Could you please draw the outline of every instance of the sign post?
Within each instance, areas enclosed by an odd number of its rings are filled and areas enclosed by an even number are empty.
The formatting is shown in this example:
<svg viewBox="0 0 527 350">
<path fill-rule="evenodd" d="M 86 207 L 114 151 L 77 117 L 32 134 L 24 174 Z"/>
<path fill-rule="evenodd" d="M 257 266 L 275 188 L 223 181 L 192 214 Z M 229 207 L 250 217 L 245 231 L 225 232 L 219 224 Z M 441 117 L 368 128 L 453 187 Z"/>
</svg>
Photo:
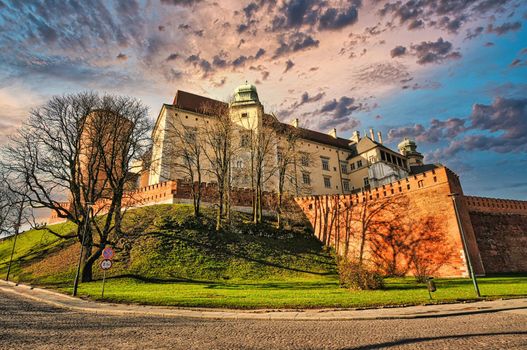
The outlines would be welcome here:
<svg viewBox="0 0 527 350">
<path fill-rule="evenodd" d="M 106 271 L 112 267 L 112 259 L 114 255 L 114 250 L 110 247 L 105 247 L 102 253 L 104 260 L 101 261 L 100 266 L 100 267 L 103 271 L 103 281 L 101 294 L 101 298 L 104 298 L 105 283 Z"/>
</svg>

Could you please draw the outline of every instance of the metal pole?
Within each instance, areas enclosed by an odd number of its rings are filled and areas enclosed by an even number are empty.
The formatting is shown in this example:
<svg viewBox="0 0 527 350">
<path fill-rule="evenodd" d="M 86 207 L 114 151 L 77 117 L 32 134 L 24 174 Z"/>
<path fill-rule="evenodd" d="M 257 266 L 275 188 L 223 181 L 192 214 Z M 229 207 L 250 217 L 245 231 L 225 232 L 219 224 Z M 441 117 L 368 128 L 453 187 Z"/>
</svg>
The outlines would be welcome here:
<svg viewBox="0 0 527 350">
<path fill-rule="evenodd" d="M 458 194 L 457 193 L 453 193 L 448 196 L 451 196 L 453 201 L 457 222 L 460 230 L 463 246 L 464 251 L 470 276 L 472 280 L 473 284 L 477 297 L 481 297 L 477 281 L 472 264 L 470 255 L 469 255 L 467 243 L 464 230 L 461 221 L 459 214 L 457 205 L 456 198 Z"/>
<path fill-rule="evenodd" d="M 79 282 L 80 271 L 82 260 L 84 249 L 86 233 L 88 227 L 89 219 L 89 215 L 91 207 L 91 203 L 86 203 L 86 210 L 85 223 L 84 227 L 82 231 L 81 246 L 76 274 L 74 282 L 73 291 L 73 296 L 77 295 L 78 286 Z"/>
<path fill-rule="evenodd" d="M 104 298 L 105 282 L 106 269 L 104 269 L 103 272 L 103 280 L 102 289 L 101 298 Z"/>
<path fill-rule="evenodd" d="M 20 201 L 20 206 L 18 209 L 17 221 L 14 226 L 15 233 L 14 234 L 14 239 L 11 253 L 7 272 L 6 277 L 6 281 L 9 281 L 9 278 L 13 259 L 17 240 L 22 221 L 22 216 L 24 211 L 24 207 L 26 202 L 25 198 Z"/>
</svg>

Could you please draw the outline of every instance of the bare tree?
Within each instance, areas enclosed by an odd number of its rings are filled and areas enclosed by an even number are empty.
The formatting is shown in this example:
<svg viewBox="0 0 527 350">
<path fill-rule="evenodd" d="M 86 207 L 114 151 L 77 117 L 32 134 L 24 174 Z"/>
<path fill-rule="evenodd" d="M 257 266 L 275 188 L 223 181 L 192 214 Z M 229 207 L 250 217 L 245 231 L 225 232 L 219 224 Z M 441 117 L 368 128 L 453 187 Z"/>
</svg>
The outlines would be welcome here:
<svg viewBox="0 0 527 350">
<path fill-rule="evenodd" d="M 269 181 L 276 175 L 277 153 L 278 140 L 275 128 L 271 125 L 263 125 L 260 129 L 251 130 L 251 151 L 252 177 L 254 186 L 253 195 L 253 223 L 258 224 L 263 222 L 263 198 L 264 190 Z"/>
<path fill-rule="evenodd" d="M 203 146 L 204 142 L 203 128 L 199 126 L 195 126 L 185 125 L 180 117 L 177 116 L 173 119 L 167 120 L 167 125 L 165 137 L 165 143 L 170 146 L 166 148 L 163 156 L 168 160 L 167 164 L 178 178 L 183 177 L 190 185 L 190 190 L 193 201 L 194 217 L 200 217 L 200 210 L 202 194 L 202 189 L 201 185 L 204 168 L 203 162 L 204 154 Z"/>
<path fill-rule="evenodd" d="M 123 198 L 130 179 L 129 172 L 132 161 L 144 153 L 148 146 L 151 124 L 147 116 L 147 108 L 134 98 L 108 95 L 100 96 L 94 93 L 81 93 L 54 97 L 44 105 L 31 111 L 29 118 L 5 148 L 2 160 L 3 167 L 7 169 L 14 180 L 24 184 L 28 192 L 22 195 L 35 208 L 47 208 L 55 212 L 58 217 L 75 222 L 78 230 L 72 234 L 61 234 L 49 226 L 43 227 L 53 234 L 64 239 L 76 238 L 83 248 L 81 281 L 92 281 L 92 265 L 99 257 L 106 244 L 113 244 L 112 235 L 116 237 L 120 234 L 124 207 Z M 91 204 L 95 210 L 90 210 Z"/>
<path fill-rule="evenodd" d="M 208 163 L 207 170 L 217 182 L 218 193 L 218 197 L 216 221 L 216 230 L 220 230 L 222 226 L 222 220 L 229 209 L 229 200 L 228 195 L 231 187 L 230 166 L 233 154 L 233 147 L 232 143 L 235 126 L 231 118 L 229 108 L 227 104 L 213 103 L 207 103 L 202 106 L 203 113 L 210 116 L 213 120 L 204 127 L 203 138 L 204 145 L 203 149 L 203 153 Z"/>
</svg>

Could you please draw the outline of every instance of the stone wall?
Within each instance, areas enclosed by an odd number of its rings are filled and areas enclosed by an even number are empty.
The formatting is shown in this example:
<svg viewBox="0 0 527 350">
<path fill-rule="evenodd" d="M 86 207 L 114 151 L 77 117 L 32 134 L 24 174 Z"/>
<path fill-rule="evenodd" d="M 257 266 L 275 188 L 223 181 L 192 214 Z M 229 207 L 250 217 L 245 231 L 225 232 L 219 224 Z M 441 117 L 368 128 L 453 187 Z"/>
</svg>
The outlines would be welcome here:
<svg viewBox="0 0 527 350">
<path fill-rule="evenodd" d="M 527 272 L 527 202 L 523 201 L 476 197 L 466 197 L 467 206 L 468 208 L 472 225 L 476 234 L 476 238 L 485 269 L 488 274 L 498 273 Z"/>
</svg>

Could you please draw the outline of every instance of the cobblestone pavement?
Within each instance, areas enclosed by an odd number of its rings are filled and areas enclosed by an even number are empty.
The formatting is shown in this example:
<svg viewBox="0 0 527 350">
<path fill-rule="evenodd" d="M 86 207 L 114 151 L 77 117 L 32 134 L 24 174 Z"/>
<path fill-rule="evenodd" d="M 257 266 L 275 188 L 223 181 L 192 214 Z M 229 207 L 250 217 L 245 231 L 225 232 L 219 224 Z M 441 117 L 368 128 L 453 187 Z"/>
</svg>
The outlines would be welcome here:
<svg viewBox="0 0 527 350">
<path fill-rule="evenodd" d="M 32 301 L 10 293 L 0 292 L 0 349 L 156 349 L 160 348 L 179 349 L 376 349 L 380 348 L 397 349 L 527 349 L 527 316 L 519 313 L 507 312 L 434 318 L 397 320 L 329 321 L 300 321 L 216 320 L 135 316 L 111 316 L 68 311 Z"/>
</svg>

